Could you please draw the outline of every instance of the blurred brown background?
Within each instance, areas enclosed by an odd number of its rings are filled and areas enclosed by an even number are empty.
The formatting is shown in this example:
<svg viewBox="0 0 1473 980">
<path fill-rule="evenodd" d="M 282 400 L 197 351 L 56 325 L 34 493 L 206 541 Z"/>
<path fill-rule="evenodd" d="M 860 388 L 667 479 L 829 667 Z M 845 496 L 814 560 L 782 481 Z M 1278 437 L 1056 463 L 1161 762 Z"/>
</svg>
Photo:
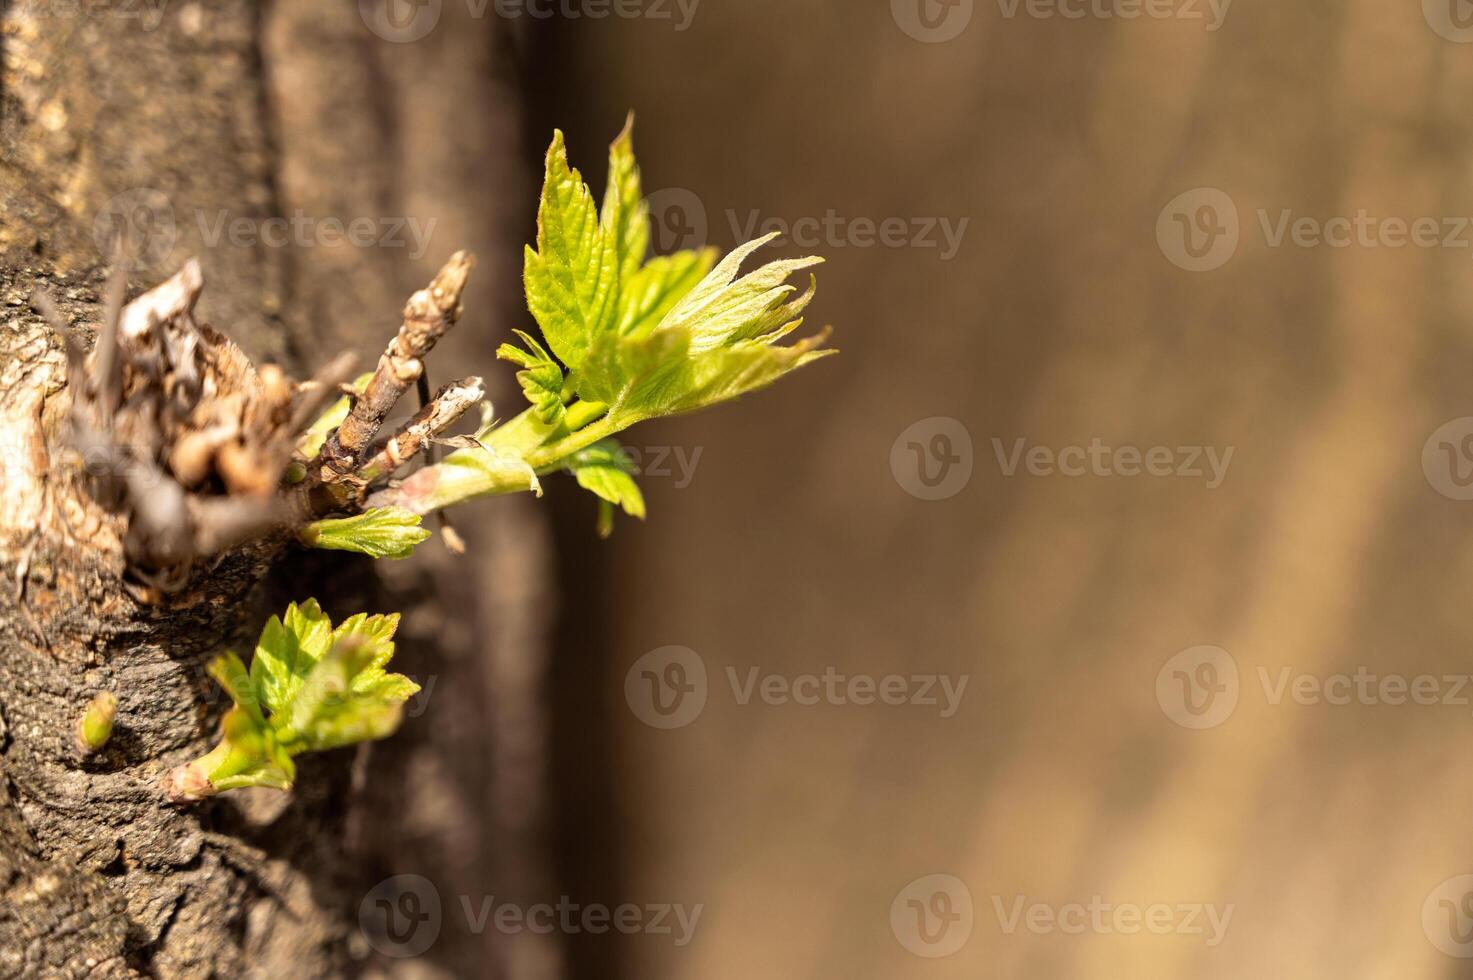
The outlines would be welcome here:
<svg viewBox="0 0 1473 980">
<path fill-rule="evenodd" d="M 1215 32 L 1207 5 L 1170 4 L 1177 17 L 1006 17 L 1004 3 L 909 4 L 961 33 L 939 44 L 916 40 L 905 2 L 706 0 L 682 33 L 662 20 L 552 21 L 539 28 L 532 143 L 560 124 L 589 172 L 626 107 L 636 107 L 647 187 L 688 189 L 705 209 L 711 242 L 730 247 L 748 218 L 969 219 L 960 249 L 855 245 L 844 233 L 827 236 L 813 321 L 834 323 L 843 355 L 740 405 L 632 434 L 631 444 L 703 450 L 694 480 L 646 478 L 652 519 L 621 531 L 591 560 L 584 501 L 568 499 L 559 534 L 571 621 L 557 650 L 560 858 L 576 888 L 706 905 L 695 941 L 574 939 L 578 974 L 641 977 L 1455 977 L 1473 969 L 1433 945 L 1451 912 L 1428 893 L 1473 866 L 1467 819 L 1473 788 L 1461 751 L 1473 711 L 1440 676 L 1468 672 L 1469 504 L 1437 493 L 1421 468 L 1423 445 L 1442 423 L 1470 414 L 1471 236 L 1443 247 L 1272 247 L 1257 215 L 1436 217 L 1442 237 L 1472 210 L 1468 113 L 1473 55 L 1449 8 L 1357 0 L 1233 3 Z M 954 718 L 925 707 L 737 704 L 725 670 L 783 674 L 941 673 L 971 678 Z M 1227 478 L 1004 476 L 992 441 L 1044 446 L 1233 447 Z M 1234 906 L 1222 943 L 1203 935 L 1003 931 L 1018 895 L 1032 902 Z M 662 732 L 640 723 L 623 700 L 624 672 L 644 653 L 670 643 L 697 650 L 709 673 L 708 705 L 690 726 Z M 1236 711 L 1219 727 L 1197 731 L 1174 725 L 1155 697 L 1157 672 L 1178 652 L 1203 643 L 1226 649 L 1241 672 Z M 891 900 L 913 879 L 938 872 L 961 879 L 975 907 L 970 940 L 944 960 L 911 956 L 890 928 Z M 1203 186 L 1225 190 L 1241 215 L 1238 250 L 1220 269 L 1191 273 L 1171 263 L 1157 244 L 1157 219 L 1176 196 Z M 933 415 L 961 421 L 976 450 L 971 482 L 949 500 L 919 501 L 895 480 L 888 460 L 902 430 Z M 1434 675 L 1452 705 L 1270 702 L 1284 667 L 1298 674 Z"/>
</svg>

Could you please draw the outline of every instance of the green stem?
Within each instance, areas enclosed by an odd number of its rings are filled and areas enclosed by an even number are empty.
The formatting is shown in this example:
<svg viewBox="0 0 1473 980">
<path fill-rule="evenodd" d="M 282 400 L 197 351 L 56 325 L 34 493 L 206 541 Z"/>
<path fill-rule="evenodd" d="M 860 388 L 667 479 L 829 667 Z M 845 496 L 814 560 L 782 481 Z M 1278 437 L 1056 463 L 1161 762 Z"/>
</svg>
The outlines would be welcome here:
<svg viewBox="0 0 1473 980">
<path fill-rule="evenodd" d="M 616 433 L 623 428 L 611 415 L 606 414 L 601 418 L 588 424 L 567 436 L 531 452 L 526 455 L 526 461 L 535 471 L 555 465 L 574 453 Z"/>
</svg>

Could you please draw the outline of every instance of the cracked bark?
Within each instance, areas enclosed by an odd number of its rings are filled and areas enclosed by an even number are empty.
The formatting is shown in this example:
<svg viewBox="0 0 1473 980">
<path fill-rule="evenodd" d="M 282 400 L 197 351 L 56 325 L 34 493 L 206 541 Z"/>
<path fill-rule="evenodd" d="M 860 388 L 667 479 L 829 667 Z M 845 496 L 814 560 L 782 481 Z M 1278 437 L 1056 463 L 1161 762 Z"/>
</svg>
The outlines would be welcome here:
<svg viewBox="0 0 1473 980">
<path fill-rule="evenodd" d="M 404 301 L 458 247 L 483 259 L 466 298 L 467 322 L 440 346 L 458 374 L 468 360 L 505 397 L 505 372 L 491 371 L 493 344 L 516 300 L 516 236 L 507 199 L 526 200 L 531 186 L 516 170 L 516 107 L 499 72 L 507 47 L 495 18 L 446 24 L 418 45 L 387 45 L 364 30 L 353 2 L 168 4 L 153 31 L 120 3 L 81 17 L 45 3 L 14 2 L 5 9 L 0 133 L 0 498 L 0 976 L 323 976 L 403 970 L 355 941 L 358 901 L 378 878 L 407 871 L 430 877 L 453 909 L 455 893 L 543 896 L 550 887 L 540 857 L 541 719 L 536 709 L 545 600 L 544 530 L 523 500 L 456 517 L 473 550 L 457 565 L 437 547 L 407 567 L 371 570 L 365 561 L 262 544 L 235 551 L 164 606 L 141 603 L 124 588 L 117 525 L 77 498 L 49 465 L 69 397 L 63 345 L 26 301 L 34 286 L 49 286 L 69 319 L 97 323 L 104 289 L 94 219 L 118 195 L 157 190 L 172 211 L 174 249 L 144 249 L 130 296 L 199 253 L 207 285 L 197 313 L 260 362 L 283 361 L 300 376 L 345 346 L 371 357 L 391 334 Z M 202 667 L 223 645 L 247 650 L 266 613 L 314 594 L 335 617 L 357 610 L 406 612 L 398 661 L 427 687 L 422 714 L 382 745 L 304 758 L 296 790 L 231 792 L 191 810 L 165 806 L 157 784 L 163 771 L 208 749 L 224 704 Z M 256 220 L 300 210 L 321 217 L 419 215 L 436 228 L 422 256 L 403 249 L 290 248 L 208 239 L 220 216 Z M 557 973 L 558 950 L 541 937 L 474 936 L 447 927 L 414 976 L 545 976 Z M 113 739 L 85 758 L 71 734 L 88 698 L 103 689 L 119 697 Z M 369 752 L 375 779 L 361 778 Z"/>
</svg>

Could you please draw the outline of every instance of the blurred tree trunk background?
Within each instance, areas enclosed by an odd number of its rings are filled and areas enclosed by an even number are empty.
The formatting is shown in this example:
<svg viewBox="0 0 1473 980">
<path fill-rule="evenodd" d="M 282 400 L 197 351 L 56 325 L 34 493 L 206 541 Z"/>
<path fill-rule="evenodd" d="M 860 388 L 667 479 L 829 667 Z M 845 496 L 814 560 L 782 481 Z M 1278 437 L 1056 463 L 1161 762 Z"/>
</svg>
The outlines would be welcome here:
<svg viewBox="0 0 1473 980">
<path fill-rule="evenodd" d="M 618 533 L 601 568 L 566 589 L 604 596 L 582 663 L 557 671 L 620 735 L 557 726 L 563 782 L 607 791 L 613 843 L 586 844 L 585 807 L 558 809 L 568 867 L 641 900 L 706 903 L 696 943 L 642 936 L 625 942 L 624 977 L 1466 977 L 1424 934 L 1423 901 L 1444 879 L 1473 870 L 1473 777 L 1461 760 L 1468 706 L 1269 704 L 1259 673 L 1466 674 L 1473 511 L 1428 486 L 1422 445 L 1444 421 L 1473 414 L 1473 271 L 1463 248 L 1270 248 L 1258 216 L 1469 216 L 1473 50 L 1429 29 L 1437 6 L 1356 0 L 1237 1 L 1215 32 L 1201 20 L 1006 17 L 1007 3 L 932 5 L 967 26 L 945 43 L 922 43 L 899 27 L 918 4 L 706 0 L 683 32 L 660 19 L 550 22 L 542 66 L 566 85 L 538 102 L 590 154 L 627 105 L 638 109 L 646 185 L 684 209 L 666 224 L 686 231 L 699 201 L 707 240 L 728 247 L 760 218 L 971 219 L 959 249 L 851 244 L 843 232 L 810 249 L 828 255 L 811 319 L 834 324 L 842 356 L 739 406 L 637 433 L 639 446 L 703 450 L 693 481 L 649 477 L 650 524 Z M 786 675 L 931 672 L 971 676 L 960 711 L 949 720 L 926 708 L 737 705 L 725 669 Z M 1209 949 L 1201 937 L 1003 933 L 993 900 L 1236 905 L 1224 943 Z M 993 439 L 1009 454 L 1020 436 L 1031 446 L 1235 446 L 1226 480 L 1002 475 Z M 968 883 L 976 917 L 971 942 L 945 961 L 911 957 L 889 930 L 890 900 L 912 879 L 939 871 Z M 634 659 L 669 643 L 701 654 L 711 687 L 705 713 L 686 729 L 660 732 L 638 723 L 618 694 Z M 1202 643 L 1226 648 L 1240 669 L 1240 703 L 1222 727 L 1191 732 L 1167 720 L 1154 697 L 1156 674 L 1176 652 Z M 1238 253 L 1220 270 L 1190 274 L 1157 249 L 1157 217 L 1175 196 L 1204 185 L 1228 192 L 1241 215 Z M 911 498 L 890 474 L 890 446 L 910 424 L 952 416 L 970 431 L 976 466 L 965 491 L 938 503 Z M 594 977 L 609 940 L 577 937 L 574 957 Z"/>
</svg>

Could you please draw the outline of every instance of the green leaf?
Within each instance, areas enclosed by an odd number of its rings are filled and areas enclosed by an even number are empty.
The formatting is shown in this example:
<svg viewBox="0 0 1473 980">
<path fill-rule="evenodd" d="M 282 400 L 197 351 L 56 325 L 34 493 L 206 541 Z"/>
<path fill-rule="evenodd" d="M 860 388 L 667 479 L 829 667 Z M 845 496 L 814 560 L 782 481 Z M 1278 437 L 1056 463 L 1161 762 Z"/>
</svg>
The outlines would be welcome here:
<svg viewBox="0 0 1473 980">
<path fill-rule="evenodd" d="M 371 644 L 352 638 L 339 642 L 313 667 L 292 707 L 289 728 L 308 750 L 322 750 L 385 737 L 397 729 L 401 718 L 403 701 L 419 690 L 418 685 L 398 675 L 373 675 L 375 654 Z M 372 679 L 360 689 L 359 682 L 366 674 Z"/>
<path fill-rule="evenodd" d="M 648 418 L 693 411 L 765 386 L 787 373 L 828 353 L 815 350 L 826 338 L 826 333 L 785 348 L 776 343 L 803 323 L 799 315 L 812 300 L 814 288 L 795 297 L 796 287 L 786 283 L 787 277 L 822 260 L 811 258 L 774 262 L 738 278 L 741 263 L 774 236 L 767 236 L 736 249 L 672 305 L 656 327 L 636 326 L 631 332 L 601 336 L 589 351 L 583 370 L 572 378 L 579 396 L 606 403 L 619 429 Z"/>
<path fill-rule="evenodd" d="M 262 697 L 257 685 L 239 657 L 231 651 L 211 661 L 207 668 L 207 673 L 218 682 L 230 697 L 233 703 L 259 722 L 264 720 L 262 709 Z"/>
<path fill-rule="evenodd" d="M 578 370 L 593 339 L 612 326 L 620 261 L 614 238 L 604 233 L 591 193 L 578 171 L 569 168 L 563 134 L 558 130 L 547 153 L 545 181 L 538 216 L 537 250 L 525 249 L 524 280 L 528 305 L 550 348 L 571 370 Z"/>
<path fill-rule="evenodd" d="M 772 346 L 760 341 L 748 341 L 706 352 L 689 360 L 674 380 L 661 391 L 652 392 L 648 401 L 640 407 L 641 412 L 668 415 L 685 413 L 720 403 L 768 386 L 787 374 L 811 362 L 838 353 L 834 350 L 816 349 L 828 338 L 826 332 L 789 346 Z"/>
<path fill-rule="evenodd" d="M 598 496 L 606 504 L 620 507 L 630 516 L 643 520 L 646 515 L 645 501 L 633 475 L 635 468 L 617 441 L 613 439 L 604 439 L 570 456 L 567 465 L 574 475 L 579 485 Z M 601 534 L 606 537 L 612 526 L 612 514 L 601 508 L 599 525 Z"/>
<path fill-rule="evenodd" d="M 252 660 L 250 678 L 265 709 L 273 713 L 283 712 L 295 697 L 305 677 L 317 660 L 325 653 L 331 638 L 331 625 L 314 598 L 299 606 L 294 603 L 289 606 L 284 620 L 272 616 L 264 627 Z"/>
<path fill-rule="evenodd" d="M 249 715 L 243 708 L 230 709 L 223 720 L 221 742 L 203 762 L 204 775 L 217 792 L 250 786 L 264 786 L 283 790 L 291 788 L 295 778 L 295 765 L 278 741 L 272 728 Z"/>
<path fill-rule="evenodd" d="M 386 737 L 401 721 L 403 702 L 420 689 L 410 678 L 384 671 L 394 652 L 393 639 L 399 616 L 356 614 L 334 628 L 314 599 L 290 606 L 283 618 L 271 617 L 263 630 L 249 672 L 233 653 L 216 658 L 208 669 L 236 703 L 224 717 L 220 741 L 209 753 L 171 772 L 170 795 L 177 802 L 191 802 L 224 790 L 249 786 L 290 787 L 296 776 L 293 755 Z"/>
<path fill-rule="evenodd" d="M 640 172 L 634 155 L 632 137 L 634 118 L 632 112 L 626 122 L 625 128 L 610 146 L 608 178 L 601 217 L 601 231 L 609 240 L 618 272 L 619 289 L 639 271 L 648 252 L 650 235 L 648 206 L 643 199 Z"/>
<path fill-rule="evenodd" d="M 304 526 L 297 534 L 304 545 L 321 549 L 350 551 L 365 554 L 374 558 L 401 559 L 409 557 L 415 546 L 431 536 L 429 531 L 420 527 L 422 517 L 404 508 L 372 508 L 362 514 L 346 518 L 320 520 Z"/>
<path fill-rule="evenodd" d="M 675 305 L 711 271 L 718 253 L 714 247 L 696 251 L 684 251 L 654 258 L 624 283 L 619 296 L 618 332 L 623 335 L 643 336 L 653 330 Z"/>
<path fill-rule="evenodd" d="M 525 332 L 518 330 L 515 332 L 527 346 L 527 351 L 509 344 L 502 344 L 497 353 L 498 358 L 516 363 L 525 370 L 517 372 L 517 378 L 526 397 L 542 421 L 550 426 L 559 426 L 565 415 L 563 396 L 564 377 L 561 367 L 540 343 Z"/>
<path fill-rule="evenodd" d="M 690 338 L 688 330 L 656 330 L 647 336 L 623 337 L 611 334 L 601 338 L 590 353 L 584 369 L 573 380 L 578 393 L 583 399 L 604 403 L 627 424 L 659 413 L 640 415 L 639 408 L 661 402 L 688 360 Z"/>
<path fill-rule="evenodd" d="M 399 624 L 399 614 L 369 616 L 360 613 L 344 621 L 333 633 L 333 644 L 352 643 L 363 644 L 369 663 L 354 680 L 354 689 L 366 692 L 376 689 L 377 682 L 389 676 L 399 676 L 385 674 L 384 667 L 392 656 L 394 648 L 392 640 Z"/>
<path fill-rule="evenodd" d="M 283 620 L 284 627 L 296 638 L 300 653 L 314 662 L 325 654 L 331 645 L 333 632 L 331 622 L 315 599 L 309 599 L 300 605 L 293 603 L 289 605 Z"/>
<path fill-rule="evenodd" d="M 786 282 L 792 274 L 823 263 L 822 257 L 811 257 L 773 262 L 737 279 L 741 264 L 760 247 L 779 236 L 775 233 L 745 244 L 733 251 L 675 305 L 660 323 L 660 328 L 682 327 L 691 331 L 691 353 L 698 353 L 742 340 L 762 337 L 794 324 L 815 293 L 816 285 L 797 299 L 790 299 L 797 289 Z"/>
</svg>

